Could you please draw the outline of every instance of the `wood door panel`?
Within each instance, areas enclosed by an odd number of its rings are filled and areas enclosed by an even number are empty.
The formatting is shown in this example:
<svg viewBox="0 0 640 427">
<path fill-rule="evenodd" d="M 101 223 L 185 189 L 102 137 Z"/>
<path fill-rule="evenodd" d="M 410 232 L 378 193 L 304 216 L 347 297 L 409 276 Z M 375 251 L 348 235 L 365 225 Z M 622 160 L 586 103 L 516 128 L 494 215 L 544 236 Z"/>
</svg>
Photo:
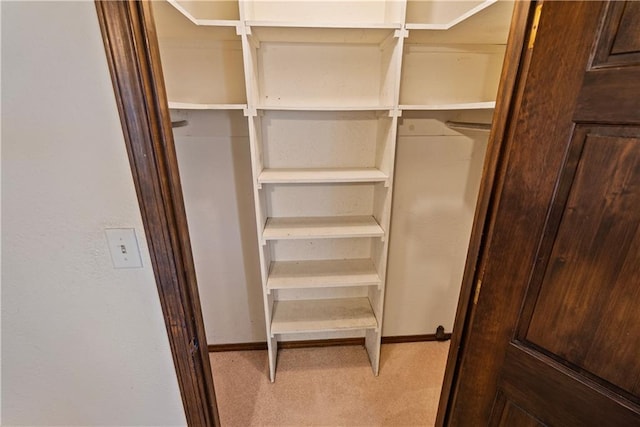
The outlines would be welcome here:
<svg viewBox="0 0 640 427">
<path fill-rule="evenodd" d="M 539 427 L 545 425 L 518 406 L 512 401 L 507 399 L 507 397 L 499 390 L 494 406 L 491 419 L 489 425 L 491 427 L 511 427 L 515 426 L 520 427 Z"/>
<path fill-rule="evenodd" d="M 530 286 L 533 291 L 540 289 L 535 307 L 525 307 L 524 313 L 533 313 L 524 338 L 542 348 L 558 358 L 587 371 L 629 393 L 629 398 L 638 402 L 640 393 L 640 365 L 638 361 L 638 346 L 640 342 L 640 288 L 640 196 L 640 129 L 626 128 L 607 128 L 577 129 L 574 144 L 580 147 L 582 153 L 575 172 L 566 170 L 564 179 L 573 181 L 567 196 L 555 201 L 564 211 L 548 260 L 543 274 L 534 272 L 533 277 L 543 276 L 542 284 Z M 560 188 L 568 187 L 561 179 Z M 554 232 L 546 232 L 545 236 L 553 236 Z M 529 298 L 529 306 L 536 299 Z"/>
<path fill-rule="evenodd" d="M 518 343 L 512 343 L 508 348 L 499 387 L 507 398 L 527 413 L 534 414 L 543 424 L 570 427 L 605 426 L 610 427 L 617 426 L 624 427 L 640 425 L 640 407 L 618 396 L 598 384 L 587 379 L 560 363 Z"/>
<path fill-rule="evenodd" d="M 574 118 L 575 122 L 640 124 L 640 66 L 635 66 L 622 69 L 600 69 L 587 72 L 584 78 L 583 86 L 577 102 Z"/>
<path fill-rule="evenodd" d="M 502 427 L 511 427 L 515 426 L 522 427 L 539 427 L 544 425 L 515 405 L 509 402 L 508 402 L 502 415 L 499 426 Z"/>
<path fill-rule="evenodd" d="M 617 1 L 609 4 L 603 28 L 594 59 L 593 63 L 593 67 L 617 66 L 627 64 L 636 64 L 640 63 L 640 33 L 637 28 L 640 24 L 640 2 L 634 1 L 623 2 Z"/>
<path fill-rule="evenodd" d="M 624 9 L 616 35 L 611 52 L 613 54 L 629 53 L 640 52 L 640 34 L 635 27 L 640 25 L 640 3 L 636 2 L 626 2 L 624 5 Z"/>
</svg>

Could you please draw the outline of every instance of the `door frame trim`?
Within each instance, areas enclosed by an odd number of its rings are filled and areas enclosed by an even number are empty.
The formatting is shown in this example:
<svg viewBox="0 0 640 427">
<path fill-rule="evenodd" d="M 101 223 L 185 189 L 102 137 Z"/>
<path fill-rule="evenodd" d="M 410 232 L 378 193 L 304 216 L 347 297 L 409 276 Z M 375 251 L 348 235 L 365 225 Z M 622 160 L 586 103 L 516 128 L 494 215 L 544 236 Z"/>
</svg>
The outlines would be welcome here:
<svg viewBox="0 0 640 427">
<path fill-rule="evenodd" d="M 132 172 L 171 350 L 187 422 L 191 426 L 220 426 L 193 259 L 165 88 L 159 56 L 158 42 L 150 3 L 146 1 L 122 0 L 95 0 L 96 7 Z M 436 421 L 437 426 L 447 425 L 449 415 L 456 393 L 459 364 L 465 353 L 466 333 L 474 315 L 473 299 L 482 270 L 480 262 L 489 242 L 498 193 L 506 161 L 503 142 L 511 127 L 510 119 L 516 105 L 516 90 L 526 71 L 528 36 L 536 1 L 516 1 L 497 98 L 467 257 Z"/>
<path fill-rule="evenodd" d="M 111 75 L 132 174 L 143 222 L 162 310 L 187 422 L 189 426 L 220 426 L 193 259 L 166 94 L 160 61 L 158 44 L 150 1 L 127 1 L 95 0 L 96 7 Z"/>
<path fill-rule="evenodd" d="M 505 141 L 515 124 L 511 120 L 519 108 L 521 89 L 527 73 L 531 50 L 529 40 L 536 7 L 541 7 L 543 1 L 526 0 L 515 2 L 496 103 L 488 144 L 466 261 L 447 362 L 435 426 L 450 425 L 450 415 L 456 399 L 460 366 L 467 350 L 468 334 L 475 315 L 475 303 L 480 292 L 484 267 L 483 260 L 490 244 L 497 207 L 506 169 L 507 157 Z"/>
</svg>

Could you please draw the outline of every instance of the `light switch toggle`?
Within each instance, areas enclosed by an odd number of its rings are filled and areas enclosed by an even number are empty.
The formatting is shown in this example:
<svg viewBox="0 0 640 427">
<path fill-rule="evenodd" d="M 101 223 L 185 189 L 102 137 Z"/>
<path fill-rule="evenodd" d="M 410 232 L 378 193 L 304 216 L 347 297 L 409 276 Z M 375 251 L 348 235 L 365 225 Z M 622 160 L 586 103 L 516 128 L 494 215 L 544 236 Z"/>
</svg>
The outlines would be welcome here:
<svg viewBox="0 0 640 427">
<path fill-rule="evenodd" d="M 107 228 L 105 232 L 113 264 L 115 269 L 128 268 L 141 268 L 142 264 L 141 257 L 134 228 Z"/>
</svg>

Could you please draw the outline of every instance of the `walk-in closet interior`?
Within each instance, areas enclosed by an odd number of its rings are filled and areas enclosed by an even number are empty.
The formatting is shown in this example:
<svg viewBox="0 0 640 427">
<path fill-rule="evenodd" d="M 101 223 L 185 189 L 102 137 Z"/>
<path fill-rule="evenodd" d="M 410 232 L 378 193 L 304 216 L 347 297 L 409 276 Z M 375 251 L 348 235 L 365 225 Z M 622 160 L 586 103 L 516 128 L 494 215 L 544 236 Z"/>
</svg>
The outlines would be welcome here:
<svg viewBox="0 0 640 427">
<path fill-rule="evenodd" d="M 183 189 L 208 344 L 268 342 L 270 379 L 275 380 L 278 342 L 363 337 L 374 375 L 379 371 L 381 337 L 434 334 L 440 324 L 449 333 L 452 328 L 513 7 L 512 1 L 306 0 L 188 1 L 154 1 L 153 7 Z"/>
</svg>

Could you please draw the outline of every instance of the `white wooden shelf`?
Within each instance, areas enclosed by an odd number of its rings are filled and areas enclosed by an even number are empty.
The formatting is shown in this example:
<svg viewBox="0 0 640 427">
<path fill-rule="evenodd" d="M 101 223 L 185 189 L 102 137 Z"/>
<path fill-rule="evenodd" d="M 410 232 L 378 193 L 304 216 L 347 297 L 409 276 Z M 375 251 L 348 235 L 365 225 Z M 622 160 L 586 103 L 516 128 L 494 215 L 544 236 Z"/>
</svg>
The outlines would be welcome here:
<svg viewBox="0 0 640 427">
<path fill-rule="evenodd" d="M 486 101 L 484 102 L 469 102 L 461 103 L 439 104 L 423 104 L 419 105 L 413 104 L 403 104 L 399 105 L 399 110 L 416 111 L 437 111 L 460 110 L 478 110 L 495 109 L 495 101 Z"/>
<path fill-rule="evenodd" d="M 298 21 L 260 21 L 248 20 L 244 23 L 250 27 L 262 27 L 285 28 L 307 28 L 330 29 L 402 29 L 402 23 L 391 23 L 361 22 L 363 23 L 355 22 L 320 22 Z"/>
<path fill-rule="evenodd" d="M 264 227 L 263 236 L 263 240 L 330 238 L 376 237 L 383 237 L 385 232 L 372 216 L 339 216 L 337 217 L 282 217 L 268 218 Z"/>
<path fill-rule="evenodd" d="M 204 20 L 195 19 L 190 15 L 183 13 L 183 9 L 172 7 L 168 3 L 159 1 L 153 3 L 153 11 L 159 38 L 164 39 L 177 39 L 185 42 L 206 41 L 226 41 L 239 40 L 236 29 L 240 22 L 239 20 Z M 206 2 L 191 2 L 204 4 Z"/>
<path fill-rule="evenodd" d="M 271 26 L 263 26 L 249 26 L 252 38 L 257 42 L 299 43 L 310 44 L 362 44 L 379 45 L 394 35 L 395 27 L 379 27 L 375 28 L 365 27 L 350 27 L 336 26 L 332 27 L 302 26 L 285 26 L 281 25 Z"/>
<path fill-rule="evenodd" d="M 345 259 L 343 260 L 319 260 L 297 261 L 277 261 L 271 263 L 267 284 L 267 290 L 280 289 L 296 289 L 355 286 L 381 286 L 381 279 L 371 259 Z"/>
<path fill-rule="evenodd" d="M 168 105 L 170 109 L 177 109 L 200 110 L 243 110 L 247 108 L 247 104 L 205 104 L 193 103 L 175 102 L 169 101 Z"/>
<path fill-rule="evenodd" d="M 274 303 L 271 325 L 271 334 L 302 333 L 356 329 L 378 329 L 378 324 L 369 301 L 365 296 L 358 298 L 345 298 L 310 300 L 296 300 L 278 301 Z"/>
<path fill-rule="evenodd" d="M 330 105 L 317 105 L 301 104 L 299 105 L 259 105 L 255 108 L 258 110 L 273 111 L 322 111 L 326 112 L 355 111 L 390 111 L 394 108 L 390 105 L 340 105 L 336 104 Z"/>
<path fill-rule="evenodd" d="M 258 177 L 258 184 L 281 183 L 339 183 L 362 182 L 387 182 L 389 179 L 388 175 L 376 168 L 325 168 L 311 169 L 301 168 L 299 169 L 264 169 Z"/>
<path fill-rule="evenodd" d="M 239 21 L 239 15 L 238 2 L 226 0 L 224 1 L 201 1 L 167 0 L 172 6 L 189 20 L 196 25 L 223 26 L 235 26 Z"/>
</svg>

